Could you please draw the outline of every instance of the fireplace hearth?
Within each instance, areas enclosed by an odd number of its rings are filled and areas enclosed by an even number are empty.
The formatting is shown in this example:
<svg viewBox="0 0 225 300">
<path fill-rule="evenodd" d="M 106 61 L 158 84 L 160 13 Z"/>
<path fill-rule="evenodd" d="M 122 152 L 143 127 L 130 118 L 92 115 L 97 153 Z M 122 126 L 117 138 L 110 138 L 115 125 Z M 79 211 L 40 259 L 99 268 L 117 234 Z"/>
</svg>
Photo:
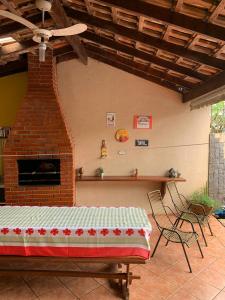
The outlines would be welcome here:
<svg viewBox="0 0 225 300">
<path fill-rule="evenodd" d="M 51 49 L 47 49 L 45 62 L 39 62 L 38 53 L 32 54 L 28 53 L 28 85 L 27 92 L 22 102 L 4 148 L 4 175 L 5 197 L 5 202 L 13 205 L 58 206 L 72 206 L 75 202 L 75 180 L 73 143 L 68 129 L 59 97 L 57 82 L 56 62 Z"/>
</svg>

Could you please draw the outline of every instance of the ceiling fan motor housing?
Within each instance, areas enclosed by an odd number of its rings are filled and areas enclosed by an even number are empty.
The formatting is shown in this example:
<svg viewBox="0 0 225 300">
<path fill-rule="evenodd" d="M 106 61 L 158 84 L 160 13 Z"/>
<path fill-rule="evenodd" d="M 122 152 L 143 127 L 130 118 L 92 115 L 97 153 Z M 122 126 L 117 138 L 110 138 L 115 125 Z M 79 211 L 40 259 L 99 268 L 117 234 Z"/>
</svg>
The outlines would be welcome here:
<svg viewBox="0 0 225 300">
<path fill-rule="evenodd" d="M 47 12 L 45 11 L 49 11 L 51 10 L 51 6 L 52 6 L 50 1 L 44 0 L 36 0 L 36 4 L 35 2 L 37 8 L 42 11 Z"/>
</svg>

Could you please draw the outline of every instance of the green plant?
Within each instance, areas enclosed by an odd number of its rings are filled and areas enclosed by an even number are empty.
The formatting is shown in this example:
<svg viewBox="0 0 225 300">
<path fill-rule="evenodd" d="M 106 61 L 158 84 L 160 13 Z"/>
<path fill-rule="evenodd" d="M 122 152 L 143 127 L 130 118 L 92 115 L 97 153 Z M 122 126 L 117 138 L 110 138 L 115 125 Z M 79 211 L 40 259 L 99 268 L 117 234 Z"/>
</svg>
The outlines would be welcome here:
<svg viewBox="0 0 225 300">
<path fill-rule="evenodd" d="M 104 169 L 101 167 L 100 167 L 96 169 L 96 175 L 98 176 L 102 176 L 100 175 L 104 174 Z"/>
<path fill-rule="evenodd" d="M 217 209 L 218 208 L 222 205 L 220 201 L 216 199 L 212 198 L 208 195 L 207 190 L 206 188 L 203 188 L 199 190 L 194 192 L 190 195 L 189 200 L 192 204 L 199 204 L 213 208 L 213 210 Z"/>
<path fill-rule="evenodd" d="M 211 122 L 210 126 L 212 134 L 213 133 L 219 133 L 224 131 L 225 127 L 225 102 L 223 101 L 217 103 L 213 105 L 212 104 L 211 111 Z"/>
</svg>

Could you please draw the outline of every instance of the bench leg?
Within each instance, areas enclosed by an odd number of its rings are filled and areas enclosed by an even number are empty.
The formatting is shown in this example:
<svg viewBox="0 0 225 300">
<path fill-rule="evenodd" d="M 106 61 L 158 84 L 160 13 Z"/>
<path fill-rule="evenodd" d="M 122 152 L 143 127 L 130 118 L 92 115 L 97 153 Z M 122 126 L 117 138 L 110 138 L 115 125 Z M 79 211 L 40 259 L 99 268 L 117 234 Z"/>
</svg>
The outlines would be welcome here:
<svg viewBox="0 0 225 300">
<path fill-rule="evenodd" d="M 132 273 L 130 273 L 130 266 L 128 263 L 126 266 L 126 279 L 122 287 L 122 289 L 124 300 L 129 300 L 129 286 L 132 282 L 132 276 L 131 278 Z"/>
</svg>

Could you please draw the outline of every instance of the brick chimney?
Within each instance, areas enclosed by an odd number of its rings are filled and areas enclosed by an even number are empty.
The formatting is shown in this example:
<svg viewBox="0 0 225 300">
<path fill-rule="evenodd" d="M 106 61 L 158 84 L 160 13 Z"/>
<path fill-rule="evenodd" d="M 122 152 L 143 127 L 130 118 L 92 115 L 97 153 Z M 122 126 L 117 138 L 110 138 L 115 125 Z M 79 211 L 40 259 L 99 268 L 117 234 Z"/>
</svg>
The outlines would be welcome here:
<svg viewBox="0 0 225 300">
<path fill-rule="evenodd" d="M 16 119 L 6 143 L 4 150 L 4 175 L 5 195 L 6 203 L 12 203 L 18 205 L 25 205 L 70 206 L 74 204 L 75 188 L 74 160 L 72 143 L 67 129 L 60 105 L 57 87 L 56 72 L 56 64 L 53 55 L 52 50 L 48 50 L 46 54 L 46 62 L 39 63 L 38 55 L 28 54 L 28 88 L 27 93 L 17 114 Z M 43 184 L 42 179 L 36 182 L 37 174 L 45 173 L 45 178 L 51 174 L 56 175 L 55 162 L 57 162 L 57 170 L 60 174 L 60 178 L 56 184 L 47 183 Z M 23 175 L 19 175 L 21 162 L 25 162 L 25 170 L 29 170 L 31 178 L 23 185 Z M 47 165 L 47 169 L 42 172 L 38 173 L 42 167 Z M 26 172 L 20 174 L 27 174 Z"/>
</svg>

